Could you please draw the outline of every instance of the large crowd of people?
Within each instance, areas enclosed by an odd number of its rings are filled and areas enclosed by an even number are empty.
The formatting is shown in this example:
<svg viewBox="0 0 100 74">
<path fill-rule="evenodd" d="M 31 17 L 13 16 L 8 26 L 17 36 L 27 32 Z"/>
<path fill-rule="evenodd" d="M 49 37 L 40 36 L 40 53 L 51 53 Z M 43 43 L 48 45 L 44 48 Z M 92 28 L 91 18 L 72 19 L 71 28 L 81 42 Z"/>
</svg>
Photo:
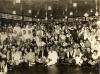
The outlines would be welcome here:
<svg viewBox="0 0 100 74">
<path fill-rule="evenodd" d="M 71 65 L 76 65 L 82 67 L 90 67 L 99 69 L 98 68 L 98 64 L 100 64 L 100 21 L 79 21 L 75 22 L 51 22 L 47 23 L 39 22 L 29 23 L 29 22 L 25 24 L 20 23 L 12 24 L 6 24 L 0 25 L 0 71 L 3 72 L 7 73 L 7 70 L 11 69 L 14 66 L 18 66 L 22 64 L 29 66 L 31 66 L 35 64 L 41 64 L 45 66 L 48 66 L 53 65 L 57 63 Z"/>
</svg>

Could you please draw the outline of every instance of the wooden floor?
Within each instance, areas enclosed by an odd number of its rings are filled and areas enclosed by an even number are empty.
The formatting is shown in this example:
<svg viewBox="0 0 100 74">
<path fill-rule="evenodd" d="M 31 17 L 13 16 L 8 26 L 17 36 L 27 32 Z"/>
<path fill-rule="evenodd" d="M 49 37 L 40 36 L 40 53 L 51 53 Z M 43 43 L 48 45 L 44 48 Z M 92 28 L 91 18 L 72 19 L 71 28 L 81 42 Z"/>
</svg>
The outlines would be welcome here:
<svg viewBox="0 0 100 74">
<path fill-rule="evenodd" d="M 55 65 L 47 67 L 39 65 L 35 65 L 31 67 L 19 67 L 21 68 L 17 67 L 12 70 L 10 70 L 9 69 L 8 74 L 100 74 L 100 71 L 99 70 L 89 69 L 85 68 L 83 69 L 79 67 L 74 66 L 62 65 Z"/>
</svg>

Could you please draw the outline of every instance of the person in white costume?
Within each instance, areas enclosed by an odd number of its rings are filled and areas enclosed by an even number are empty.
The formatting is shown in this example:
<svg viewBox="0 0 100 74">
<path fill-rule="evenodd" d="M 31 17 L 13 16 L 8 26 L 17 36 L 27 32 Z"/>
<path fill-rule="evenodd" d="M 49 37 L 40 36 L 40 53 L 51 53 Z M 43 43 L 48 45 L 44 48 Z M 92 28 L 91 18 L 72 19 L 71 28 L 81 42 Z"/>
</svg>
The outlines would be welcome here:
<svg viewBox="0 0 100 74">
<path fill-rule="evenodd" d="M 75 48 L 74 51 L 74 58 L 76 62 L 76 65 L 81 66 L 82 62 L 83 62 L 81 56 L 82 58 L 82 54 L 79 48 Z"/>
<path fill-rule="evenodd" d="M 54 51 L 50 46 L 50 52 L 49 50 L 48 55 L 47 64 L 48 66 L 53 65 L 57 63 L 58 55 L 56 51 Z"/>
<path fill-rule="evenodd" d="M 29 63 L 29 66 L 32 66 L 32 64 L 35 64 L 35 54 L 30 47 L 28 54 L 27 53 L 28 58 L 27 59 Z"/>
<path fill-rule="evenodd" d="M 92 59 L 88 62 L 92 65 L 96 65 L 98 62 L 99 54 L 97 50 L 94 50 L 92 55 Z"/>
<path fill-rule="evenodd" d="M 19 47 L 18 46 L 14 55 L 14 57 L 15 65 L 19 65 L 21 63 L 22 53 L 23 52 L 19 51 Z"/>
</svg>

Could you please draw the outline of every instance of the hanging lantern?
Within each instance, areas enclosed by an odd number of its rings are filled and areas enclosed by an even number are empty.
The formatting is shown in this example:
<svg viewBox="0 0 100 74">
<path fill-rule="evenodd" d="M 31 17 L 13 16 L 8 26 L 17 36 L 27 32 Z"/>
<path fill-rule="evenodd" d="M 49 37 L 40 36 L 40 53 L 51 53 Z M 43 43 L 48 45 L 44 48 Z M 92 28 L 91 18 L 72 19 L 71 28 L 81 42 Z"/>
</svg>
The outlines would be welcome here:
<svg viewBox="0 0 100 74">
<path fill-rule="evenodd" d="M 73 7 L 77 7 L 77 3 L 73 3 Z"/>
<path fill-rule="evenodd" d="M 87 4 L 87 1 L 85 1 L 84 4 Z"/>
<path fill-rule="evenodd" d="M 40 19 L 36 19 L 39 21 L 40 21 Z"/>
<path fill-rule="evenodd" d="M 31 8 L 30 10 L 29 8 L 28 13 L 31 14 L 32 12 Z"/>
<path fill-rule="evenodd" d="M 87 17 L 90 15 L 87 13 L 85 13 L 84 16 Z"/>
<path fill-rule="evenodd" d="M 66 19 L 69 17 L 65 16 L 65 20 Z"/>
<path fill-rule="evenodd" d="M 66 7 L 65 11 L 66 13 L 68 9 Z"/>
<path fill-rule="evenodd" d="M 48 10 L 52 10 L 52 7 L 50 6 L 48 6 Z"/>
<path fill-rule="evenodd" d="M 51 19 L 53 20 L 53 16 Z"/>
<path fill-rule="evenodd" d="M 73 12 L 68 13 L 70 14 L 71 17 L 73 14 Z"/>
<path fill-rule="evenodd" d="M 11 13 L 15 15 L 16 13 L 16 11 L 14 11 Z"/>
<path fill-rule="evenodd" d="M 93 9 L 91 9 L 90 11 L 92 14 L 93 10 Z"/>
<path fill-rule="evenodd" d="M 54 15 L 50 14 L 51 17 Z"/>
<path fill-rule="evenodd" d="M 100 14 L 97 12 L 96 11 L 95 16 L 98 16 Z"/>
<path fill-rule="evenodd" d="M 36 15 L 35 18 L 37 17 Z"/>
<path fill-rule="evenodd" d="M 46 15 L 45 20 L 48 20 L 48 17 Z"/>
</svg>

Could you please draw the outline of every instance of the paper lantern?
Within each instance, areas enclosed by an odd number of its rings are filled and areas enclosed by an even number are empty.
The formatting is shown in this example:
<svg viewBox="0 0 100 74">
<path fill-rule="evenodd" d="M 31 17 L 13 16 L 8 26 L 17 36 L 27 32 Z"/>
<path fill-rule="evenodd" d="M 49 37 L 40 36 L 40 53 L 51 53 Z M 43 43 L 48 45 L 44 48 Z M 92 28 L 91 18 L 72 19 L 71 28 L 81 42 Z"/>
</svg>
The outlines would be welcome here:
<svg viewBox="0 0 100 74">
<path fill-rule="evenodd" d="M 47 16 L 46 18 L 45 16 L 45 20 L 48 20 Z"/>
<path fill-rule="evenodd" d="M 52 7 L 50 6 L 48 6 L 48 10 L 52 10 Z"/>
<path fill-rule="evenodd" d="M 96 11 L 95 16 L 98 16 L 100 14 L 97 12 Z"/>
<path fill-rule="evenodd" d="M 35 18 L 37 17 L 36 15 Z"/>
<path fill-rule="evenodd" d="M 73 12 L 68 13 L 72 16 L 73 14 Z"/>
<path fill-rule="evenodd" d="M 93 9 L 91 9 L 90 11 L 92 14 L 93 10 Z"/>
<path fill-rule="evenodd" d="M 87 13 L 85 13 L 84 16 L 87 17 L 90 15 Z"/>
<path fill-rule="evenodd" d="M 73 7 L 77 7 L 77 3 L 73 3 Z"/>
<path fill-rule="evenodd" d="M 28 12 L 30 15 L 32 12 L 32 10 L 29 9 Z"/>
<path fill-rule="evenodd" d="M 65 16 L 65 20 L 66 19 L 69 17 Z"/>
<path fill-rule="evenodd" d="M 16 13 L 16 11 L 14 11 L 11 13 L 15 15 Z"/>
</svg>

